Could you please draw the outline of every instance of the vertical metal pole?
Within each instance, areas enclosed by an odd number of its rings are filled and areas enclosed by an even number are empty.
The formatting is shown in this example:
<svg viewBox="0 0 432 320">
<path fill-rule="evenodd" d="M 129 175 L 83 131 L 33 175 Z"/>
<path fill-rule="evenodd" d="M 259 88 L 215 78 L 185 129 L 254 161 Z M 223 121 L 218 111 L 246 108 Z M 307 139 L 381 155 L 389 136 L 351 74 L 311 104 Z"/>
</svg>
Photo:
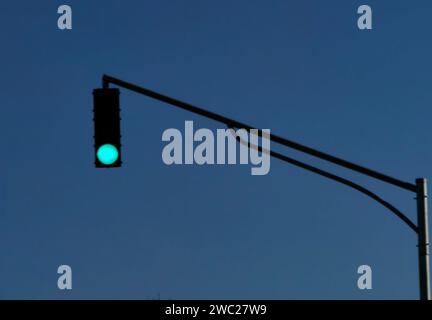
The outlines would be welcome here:
<svg viewBox="0 0 432 320">
<path fill-rule="evenodd" d="M 427 180 L 424 178 L 416 179 L 417 193 L 417 214 L 418 236 L 418 244 L 419 266 L 420 294 L 420 300 L 431 300 L 430 291 L 430 280 L 429 257 L 429 248 L 428 225 L 428 217 L 427 194 Z"/>
</svg>

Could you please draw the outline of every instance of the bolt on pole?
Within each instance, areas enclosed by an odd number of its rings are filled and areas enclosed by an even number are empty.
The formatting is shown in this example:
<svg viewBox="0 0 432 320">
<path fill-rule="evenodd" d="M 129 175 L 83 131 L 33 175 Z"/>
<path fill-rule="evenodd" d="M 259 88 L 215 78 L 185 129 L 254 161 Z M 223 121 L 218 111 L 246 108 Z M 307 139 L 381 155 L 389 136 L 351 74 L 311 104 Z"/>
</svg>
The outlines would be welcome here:
<svg viewBox="0 0 432 320">
<path fill-rule="evenodd" d="M 419 267 L 420 295 L 420 300 L 431 300 L 430 283 L 430 270 L 429 257 L 430 251 L 429 247 L 428 224 L 428 216 L 427 193 L 427 180 L 424 178 L 416 179 L 417 193 L 417 213 L 418 235 L 418 245 Z"/>
</svg>

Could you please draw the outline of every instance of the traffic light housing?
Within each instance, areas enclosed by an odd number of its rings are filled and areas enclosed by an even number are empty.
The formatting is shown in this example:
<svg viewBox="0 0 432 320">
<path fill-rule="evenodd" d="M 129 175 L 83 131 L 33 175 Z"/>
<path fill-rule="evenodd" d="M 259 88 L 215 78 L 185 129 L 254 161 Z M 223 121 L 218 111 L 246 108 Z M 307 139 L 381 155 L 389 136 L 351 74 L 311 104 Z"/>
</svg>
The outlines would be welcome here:
<svg viewBox="0 0 432 320">
<path fill-rule="evenodd" d="M 93 107 L 94 136 L 95 168 L 108 168 L 121 167 L 121 142 L 120 123 L 119 90 L 115 88 L 102 88 L 93 90 L 94 108 Z"/>
</svg>

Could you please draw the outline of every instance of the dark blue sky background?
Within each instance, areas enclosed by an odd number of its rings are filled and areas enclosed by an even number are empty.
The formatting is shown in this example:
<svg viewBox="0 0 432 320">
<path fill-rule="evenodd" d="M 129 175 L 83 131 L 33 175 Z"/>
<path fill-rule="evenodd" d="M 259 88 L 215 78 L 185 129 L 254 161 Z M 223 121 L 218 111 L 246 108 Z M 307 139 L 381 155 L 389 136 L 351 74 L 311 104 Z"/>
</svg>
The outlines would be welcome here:
<svg viewBox="0 0 432 320">
<path fill-rule="evenodd" d="M 250 176 L 250 166 L 165 166 L 161 158 L 163 130 L 172 127 L 182 129 L 186 120 L 194 120 L 195 126 L 215 129 L 222 126 L 127 91 L 121 90 L 123 149 L 124 166 L 117 170 L 96 170 L 93 165 L 92 89 L 100 86 L 103 72 L 140 84 L 286 137 L 412 182 L 419 176 L 431 177 L 432 59 L 430 1 L 197 1 L 2 1 L 0 5 L 1 64 L 0 87 L 1 114 L 0 245 L 0 298 L 81 298 L 186 299 L 233 298 L 256 299 L 347 299 L 418 298 L 416 235 L 382 206 L 351 189 L 273 159 L 269 176 Z M 325 164 L 320 166 L 367 185 L 415 219 L 414 195 Z M 365 3 L 373 6 L 374 30 L 362 33 L 357 29 L 357 7 Z M 357 266 L 368 263 L 373 268 L 373 291 L 360 291 L 357 287 Z M 57 6 L 66 3 L 73 8 L 73 31 L 57 30 Z M 57 266 L 67 264 L 73 268 L 73 291 L 57 290 Z M 288 154 L 317 165 L 314 160 L 289 150 Z"/>
</svg>

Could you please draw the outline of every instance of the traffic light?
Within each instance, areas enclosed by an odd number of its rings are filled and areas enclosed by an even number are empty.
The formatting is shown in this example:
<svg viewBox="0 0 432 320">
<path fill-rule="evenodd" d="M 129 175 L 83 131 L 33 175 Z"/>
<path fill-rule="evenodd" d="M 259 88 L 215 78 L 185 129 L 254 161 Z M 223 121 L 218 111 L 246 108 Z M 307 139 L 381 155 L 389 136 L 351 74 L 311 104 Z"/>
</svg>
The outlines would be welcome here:
<svg viewBox="0 0 432 320">
<path fill-rule="evenodd" d="M 121 157 L 120 111 L 119 102 L 119 90 L 114 88 L 93 89 L 94 107 L 93 111 L 94 119 L 94 138 L 95 160 L 95 166 L 98 168 L 106 168 L 121 167 L 122 162 Z"/>
</svg>

